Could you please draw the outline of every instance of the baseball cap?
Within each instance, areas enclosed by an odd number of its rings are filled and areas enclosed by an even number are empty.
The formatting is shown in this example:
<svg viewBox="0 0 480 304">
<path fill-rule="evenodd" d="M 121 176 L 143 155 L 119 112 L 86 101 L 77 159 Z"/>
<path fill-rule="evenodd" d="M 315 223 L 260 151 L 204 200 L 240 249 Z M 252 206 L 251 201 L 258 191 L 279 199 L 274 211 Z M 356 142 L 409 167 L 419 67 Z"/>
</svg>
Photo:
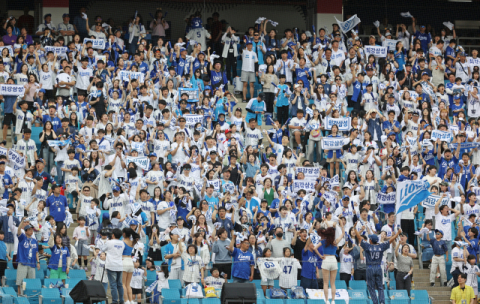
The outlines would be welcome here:
<svg viewBox="0 0 480 304">
<path fill-rule="evenodd" d="M 352 187 L 349 183 L 345 183 L 342 188 L 343 190 L 345 188 L 352 189 Z M 345 195 L 344 197 L 346 197 Z"/>
<path fill-rule="evenodd" d="M 156 153 L 155 152 L 151 152 L 149 155 L 149 157 L 157 157 Z"/>
<path fill-rule="evenodd" d="M 394 94 L 390 94 L 386 97 L 391 98 L 395 98 L 395 95 Z"/>
<path fill-rule="evenodd" d="M 412 64 L 409 62 L 408 62 L 404 65 L 406 66 L 410 66 L 411 68 Z"/>
<path fill-rule="evenodd" d="M 7 208 L 10 207 L 14 208 L 16 207 L 12 204 L 7 204 L 6 208 L 7 206 Z"/>
<path fill-rule="evenodd" d="M 225 134 L 231 133 L 231 130 L 230 129 L 226 129 L 225 132 Z"/>
<path fill-rule="evenodd" d="M 64 13 L 62 16 L 62 18 L 69 17 L 70 17 L 68 13 Z"/>
<path fill-rule="evenodd" d="M 258 97 L 262 99 L 266 98 L 265 97 L 265 94 L 262 92 L 258 94 Z"/>
<path fill-rule="evenodd" d="M 252 44 L 252 45 L 254 44 L 250 41 L 248 41 L 247 40 L 246 45 Z"/>
<path fill-rule="evenodd" d="M 44 15 L 44 19 L 50 16 L 51 18 L 51 14 L 49 13 Z"/>
<path fill-rule="evenodd" d="M 444 232 L 442 230 L 436 229 L 435 228 L 435 233 L 442 233 L 440 234 L 444 235 Z"/>
<path fill-rule="evenodd" d="M 119 192 L 120 190 L 121 189 L 117 186 L 114 186 L 112 189 L 112 191 Z"/>
<path fill-rule="evenodd" d="M 429 75 L 429 73 L 428 72 L 424 72 L 423 71 L 422 76 L 425 75 Z"/>
<path fill-rule="evenodd" d="M 44 165 L 44 161 L 41 157 L 39 160 L 38 158 L 35 162 L 35 164 L 39 163 L 43 163 Z"/>
<path fill-rule="evenodd" d="M 180 52 L 186 51 L 186 48 L 182 48 L 181 47 Z"/>
<path fill-rule="evenodd" d="M 375 234 L 372 234 L 368 235 L 368 238 L 374 243 L 378 243 L 379 239 L 377 235 Z"/>
<path fill-rule="evenodd" d="M 177 222 L 179 220 L 183 220 L 185 219 L 181 216 L 178 216 L 177 218 Z"/>
<path fill-rule="evenodd" d="M 130 226 L 133 225 L 138 225 L 138 221 L 134 219 L 130 221 Z"/>
<path fill-rule="evenodd" d="M 390 136 L 396 136 L 396 133 L 395 132 L 391 132 L 387 135 Z"/>
<path fill-rule="evenodd" d="M 349 200 L 351 199 L 347 196 L 345 194 L 342 198 L 342 202 L 344 200 Z"/>
<path fill-rule="evenodd" d="M 32 228 L 32 229 L 35 228 L 31 225 L 26 225 L 24 228 L 25 231 Z"/>
</svg>

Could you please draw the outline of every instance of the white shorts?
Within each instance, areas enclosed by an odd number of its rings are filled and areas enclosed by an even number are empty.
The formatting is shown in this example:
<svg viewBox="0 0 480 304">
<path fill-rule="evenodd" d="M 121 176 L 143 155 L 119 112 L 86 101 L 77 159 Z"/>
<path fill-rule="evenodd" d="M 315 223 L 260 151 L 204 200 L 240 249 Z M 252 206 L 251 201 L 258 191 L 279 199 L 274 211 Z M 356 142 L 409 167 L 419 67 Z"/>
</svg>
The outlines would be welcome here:
<svg viewBox="0 0 480 304">
<path fill-rule="evenodd" d="M 124 256 L 122 257 L 123 271 L 123 272 L 132 273 L 133 273 L 134 269 L 134 265 L 133 262 L 132 257 L 128 257 Z"/>
<path fill-rule="evenodd" d="M 322 263 L 322 269 L 330 271 L 337 270 L 338 270 L 338 266 L 336 258 L 333 256 L 326 256 Z"/>
</svg>

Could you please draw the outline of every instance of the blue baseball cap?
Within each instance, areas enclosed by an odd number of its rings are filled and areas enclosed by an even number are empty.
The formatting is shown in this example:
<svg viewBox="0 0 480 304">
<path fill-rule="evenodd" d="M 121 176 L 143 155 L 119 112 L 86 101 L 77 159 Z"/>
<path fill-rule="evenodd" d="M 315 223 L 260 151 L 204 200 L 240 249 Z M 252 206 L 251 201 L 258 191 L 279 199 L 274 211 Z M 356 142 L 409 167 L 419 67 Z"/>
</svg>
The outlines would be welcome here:
<svg viewBox="0 0 480 304">
<path fill-rule="evenodd" d="M 31 229 L 35 228 L 31 225 L 26 225 L 24 228 L 25 231 L 28 231 L 26 230 L 33 228 Z"/>
<path fill-rule="evenodd" d="M 395 136 L 398 135 L 394 132 L 391 132 L 387 135 L 390 136 Z"/>
<path fill-rule="evenodd" d="M 46 91 L 46 90 L 42 88 L 38 91 L 44 93 L 45 95 Z"/>
<path fill-rule="evenodd" d="M 455 95 L 454 98 L 454 100 L 459 100 L 460 98 L 460 96 L 459 95 Z"/>
<path fill-rule="evenodd" d="M 102 217 L 104 218 L 102 219 L 109 219 L 110 217 L 109 213 L 107 212 L 108 213 L 103 213 Z"/>
<path fill-rule="evenodd" d="M 444 233 L 442 230 L 437 229 L 435 229 L 435 233 L 441 233 L 443 237 Z"/>
<path fill-rule="evenodd" d="M 130 222 L 130 226 L 133 225 L 138 225 L 137 219 L 136 221 L 135 219 Z"/>
<path fill-rule="evenodd" d="M 152 152 L 149 154 L 149 157 L 157 157 L 156 153 Z"/>
<path fill-rule="evenodd" d="M 347 199 L 350 200 L 350 197 L 345 195 L 342 197 L 342 201 Z"/>
<path fill-rule="evenodd" d="M 372 234 L 368 235 L 368 238 L 374 243 L 378 243 L 379 239 L 377 235 L 375 234 Z"/>
<path fill-rule="evenodd" d="M 248 40 L 246 43 L 246 45 L 252 44 L 253 45 L 252 41 Z"/>
<path fill-rule="evenodd" d="M 429 73 L 428 72 L 424 72 L 423 71 L 422 76 L 425 75 L 429 75 Z"/>
<path fill-rule="evenodd" d="M 180 52 L 187 51 L 187 49 L 182 47 L 180 50 Z"/>
<path fill-rule="evenodd" d="M 212 90 L 211 87 L 212 86 L 208 86 L 208 85 L 204 87 L 204 90 Z"/>
<path fill-rule="evenodd" d="M 120 190 L 121 189 L 117 186 L 114 186 L 112 189 L 112 191 L 119 192 Z"/>
</svg>

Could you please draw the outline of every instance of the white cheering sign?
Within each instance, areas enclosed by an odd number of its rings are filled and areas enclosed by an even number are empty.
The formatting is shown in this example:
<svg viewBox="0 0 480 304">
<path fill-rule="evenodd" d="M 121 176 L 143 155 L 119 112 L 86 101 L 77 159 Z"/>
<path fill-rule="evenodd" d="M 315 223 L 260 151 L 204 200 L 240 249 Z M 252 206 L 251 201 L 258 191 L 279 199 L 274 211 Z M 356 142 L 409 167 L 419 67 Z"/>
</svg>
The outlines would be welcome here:
<svg viewBox="0 0 480 304">
<path fill-rule="evenodd" d="M 105 49 L 105 40 L 103 39 L 96 39 L 84 38 L 84 44 L 86 44 L 88 42 L 92 42 L 92 48 L 97 49 L 101 49 L 101 50 Z"/>
<path fill-rule="evenodd" d="M 344 139 L 343 137 L 333 138 L 324 137 L 323 139 L 322 137 L 322 149 L 327 150 L 341 150 L 344 144 Z"/>
<path fill-rule="evenodd" d="M 45 46 L 45 50 L 46 52 L 50 52 L 50 51 L 54 53 L 55 54 L 66 54 L 66 53 L 68 49 L 67 47 L 59 47 L 49 46 Z"/>
<path fill-rule="evenodd" d="M 351 117 L 331 118 L 327 116 L 325 128 L 327 130 L 331 130 L 331 129 L 333 125 L 337 125 L 340 131 L 350 131 L 351 127 Z"/>
<path fill-rule="evenodd" d="M 299 172 L 302 172 L 304 174 L 305 178 L 311 178 L 315 179 L 319 177 L 320 173 L 320 167 L 296 167 L 296 174 L 297 176 Z"/>
<path fill-rule="evenodd" d="M 197 123 L 203 123 L 204 116 L 202 115 L 187 114 L 182 116 L 184 118 L 185 118 L 187 127 L 188 126 L 193 126 Z"/>
<path fill-rule="evenodd" d="M 127 159 L 127 167 L 128 165 L 128 164 L 133 162 L 134 163 L 140 168 L 144 170 L 149 170 L 150 165 L 150 161 L 148 157 L 133 157 L 127 156 L 126 161 Z"/>
<path fill-rule="evenodd" d="M 300 190 L 304 190 L 307 192 L 315 192 L 315 180 L 301 180 L 295 179 L 292 184 L 293 192 L 296 192 Z"/>
<path fill-rule="evenodd" d="M 0 86 L 0 95 L 5 96 L 23 96 L 25 92 L 25 87 L 21 85 L 3 84 L 1 85 Z"/>
<path fill-rule="evenodd" d="M 387 55 L 387 49 L 386 47 L 374 46 L 365 46 L 365 55 L 367 59 L 370 55 L 374 55 L 376 57 L 386 57 Z"/>
</svg>

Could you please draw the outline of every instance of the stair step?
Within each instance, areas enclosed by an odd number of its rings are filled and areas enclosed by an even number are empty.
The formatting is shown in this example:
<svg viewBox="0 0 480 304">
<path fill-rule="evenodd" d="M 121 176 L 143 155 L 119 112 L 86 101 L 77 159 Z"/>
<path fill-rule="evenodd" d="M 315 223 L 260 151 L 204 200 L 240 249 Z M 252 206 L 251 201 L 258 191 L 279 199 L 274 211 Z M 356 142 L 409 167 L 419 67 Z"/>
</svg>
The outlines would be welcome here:
<svg viewBox="0 0 480 304">
<path fill-rule="evenodd" d="M 431 287 L 429 281 L 425 282 L 417 282 L 417 280 L 415 280 L 415 288 L 421 290 L 426 289 L 429 287 Z M 448 288 L 449 291 L 451 289 L 448 287 L 440 286 L 441 283 L 438 278 L 435 282 L 435 287 L 432 287 L 439 290 L 443 290 L 440 288 Z"/>
</svg>

